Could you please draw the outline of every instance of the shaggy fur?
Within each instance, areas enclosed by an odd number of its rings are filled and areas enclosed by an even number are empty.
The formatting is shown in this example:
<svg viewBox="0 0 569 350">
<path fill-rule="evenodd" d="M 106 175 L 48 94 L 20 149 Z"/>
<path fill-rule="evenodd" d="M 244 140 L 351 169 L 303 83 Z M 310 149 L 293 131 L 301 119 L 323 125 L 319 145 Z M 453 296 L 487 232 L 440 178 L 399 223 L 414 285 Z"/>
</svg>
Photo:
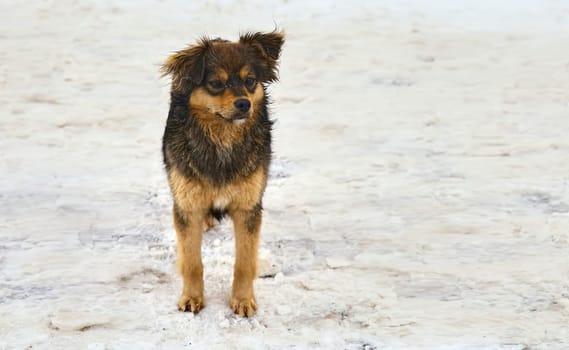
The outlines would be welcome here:
<svg viewBox="0 0 569 350">
<path fill-rule="evenodd" d="M 162 69 L 165 75 L 172 75 L 171 102 L 163 140 L 163 158 L 174 202 L 173 209 L 174 224 L 177 234 L 178 264 L 185 285 L 178 303 L 179 310 L 198 312 L 205 306 L 201 252 L 202 232 L 213 224 L 213 219 L 229 215 L 234 223 L 236 250 L 233 285 L 230 306 L 240 316 L 253 316 L 257 307 L 253 286 L 257 271 L 256 262 L 262 216 L 262 198 L 266 185 L 271 153 L 271 123 L 267 109 L 268 99 L 266 85 L 277 80 L 277 63 L 285 36 L 279 32 L 266 33 L 246 33 L 236 43 L 220 39 L 202 39 L 197 44 L 177 52 L 168 58 Z"/>
</svg>

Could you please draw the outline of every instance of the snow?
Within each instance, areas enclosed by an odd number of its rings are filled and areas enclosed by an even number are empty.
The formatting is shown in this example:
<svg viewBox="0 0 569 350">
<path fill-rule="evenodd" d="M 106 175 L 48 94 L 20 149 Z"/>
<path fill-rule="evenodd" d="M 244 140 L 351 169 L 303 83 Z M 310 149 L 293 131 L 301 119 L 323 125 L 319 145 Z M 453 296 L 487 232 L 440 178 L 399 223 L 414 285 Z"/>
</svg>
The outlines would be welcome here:
<svg viewBox="0 0 569 350">
<path fill-rule="evenodd" d="M 419 1 L 257 1 L 50 1 L 20 2 L 5 0 L 0 3 L 0 341 L 0 349 L 42 348 L 93 349 L 465 349 L 569 349 L 569 212 L 568 173 L 569 5 L 563 1 Z M 282 55 L 281 82 L 272 87 L 275 155 L 266 197 L 260 256 L 260 277 L 256 282 L 259 313 L 249 320 L 233 315 L 228 306 L 234 251 L 230 222 L 225 222 L 204 237 L 203 249 L 207 306 L 198 316 L 175 310 L 182 282 L 175 272 L 175 236 L 171 222 L 171 203 L 160 156 L 161 137 L 168 109 L 169 81 L 159 78 L 158 68 L 167 55 L 204 34 L 235 39 L 241 30 L 271 30 L 277 25 L 287 31 L 287 42 Z"/>
</svg>

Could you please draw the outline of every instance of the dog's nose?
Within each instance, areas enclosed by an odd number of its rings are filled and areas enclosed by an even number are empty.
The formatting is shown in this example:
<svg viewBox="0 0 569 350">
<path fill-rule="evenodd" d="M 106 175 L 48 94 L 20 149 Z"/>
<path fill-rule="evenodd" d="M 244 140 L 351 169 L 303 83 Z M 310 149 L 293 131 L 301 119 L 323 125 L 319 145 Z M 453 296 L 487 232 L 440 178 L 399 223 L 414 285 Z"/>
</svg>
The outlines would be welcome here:
<svg viewBox="0 0 569 350">
<path fill-rule="evenodd" d="M 249 100 L 245 99 L 239 99 L 234 102 L 234 106 L 240 111 L 244 113 L 248 111 L 249 111 L 250 107 L 251 107 L 251 103 Z"/>
</svg>

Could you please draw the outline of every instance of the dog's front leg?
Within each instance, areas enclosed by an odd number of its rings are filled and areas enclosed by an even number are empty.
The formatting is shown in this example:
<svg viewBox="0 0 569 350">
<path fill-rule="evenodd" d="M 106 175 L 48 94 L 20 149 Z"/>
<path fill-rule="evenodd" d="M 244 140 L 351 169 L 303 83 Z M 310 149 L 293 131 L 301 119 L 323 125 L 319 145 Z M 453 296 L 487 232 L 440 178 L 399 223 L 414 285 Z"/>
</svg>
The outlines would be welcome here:
<svg viewBox="0 0 569 350">
<path fill-rule="evenodd" d="M 178 303 L 178 308 L 182 311 L 190 311 L 197 314 L 205 305 L 203 275 L 203 267 L 201 255 L 201 249 L 203 229 L 205 222 L 204 215 L 197 211 L 185 212 L 174 204 L 173 216 L 174 214 L 174 224 L 177 235 L 177 243 L 178 267 L 183 279 L 183 290 Z"/>
<path fill-rule="evenodd" d="M 250 317 L 254 314 L 257 308 L 254 292 L 253 282 L 256 277 L 257 271 L 257 257 L 262 215 L 262 208 L 260 202 L 251 209 L 247 210 L 237 210 L 230 214 L 234 223 L 235 238 L 236 246 L 236 256 L 234 270 L 234 277 L 230 305 L 234 312 L 242 316 Z"/>
</svg>

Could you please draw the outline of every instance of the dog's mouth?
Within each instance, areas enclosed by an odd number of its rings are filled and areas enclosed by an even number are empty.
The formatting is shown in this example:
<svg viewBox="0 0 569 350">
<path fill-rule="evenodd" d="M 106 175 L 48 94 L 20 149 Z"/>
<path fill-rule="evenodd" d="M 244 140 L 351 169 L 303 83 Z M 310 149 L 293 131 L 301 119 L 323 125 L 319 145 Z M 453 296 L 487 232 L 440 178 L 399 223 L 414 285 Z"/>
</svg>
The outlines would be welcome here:
<svg viewBox="0 0 569 350">
<path fill-rule="evenodd" d="M 227 122 L 237 124 L 241 124 L 249 117 L 249 113 L 248 112 L 246 113 L 236 112 L 232 114 L 228 117 L 223 116 L 221 113 L 217 112 L 215 115 L 220 118 Z"/>
</svg>

